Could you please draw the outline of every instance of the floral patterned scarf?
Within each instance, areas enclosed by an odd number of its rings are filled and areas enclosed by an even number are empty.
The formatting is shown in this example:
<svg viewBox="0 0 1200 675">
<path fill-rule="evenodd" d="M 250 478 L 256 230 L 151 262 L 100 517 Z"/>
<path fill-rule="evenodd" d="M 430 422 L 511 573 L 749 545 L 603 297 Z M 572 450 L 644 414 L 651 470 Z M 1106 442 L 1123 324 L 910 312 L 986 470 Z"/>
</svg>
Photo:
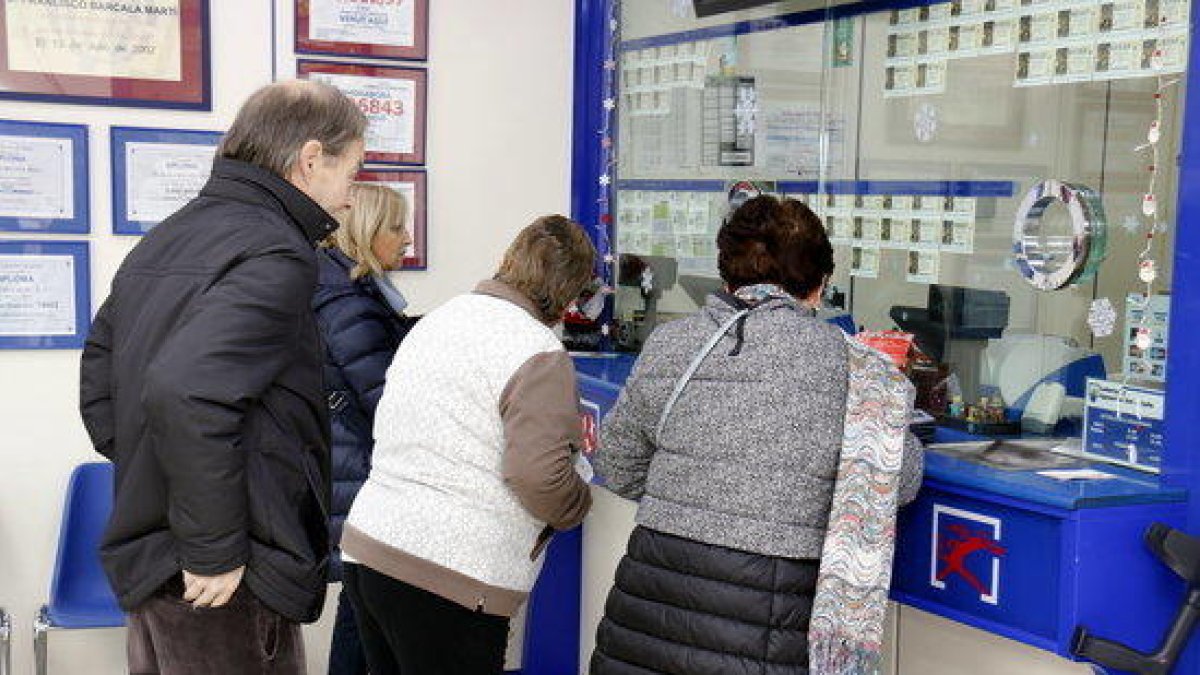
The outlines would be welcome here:
<svg viewBox="0 0 1200 675">
<path fill-rule="evenodd" d="M 811 675 L 872 675 L 880 672 L 883 634 L 894 550 L 897 502 L 905 439 L 914 399 L 914 388 L 885 356 L 847 337 L 850 372 L 843 442 L 827 533 L 825 538 L 809 632 Z"/>
<path fill-rule="evenodd" d="M 810 675 L 874 675 L 880 672 L 883 630 L 892 568 L 899 487 L 906 435 L 916 390 L 885 355 L 846 336 L 849 365 L 849 381 L 843 440 L 828 527 L 822 553 L 809 633 Z M 776 298 L 796 300 L 776 284 L 758 284 L 739 288 L 732 294 L 751 307 Z"/>
</svg>

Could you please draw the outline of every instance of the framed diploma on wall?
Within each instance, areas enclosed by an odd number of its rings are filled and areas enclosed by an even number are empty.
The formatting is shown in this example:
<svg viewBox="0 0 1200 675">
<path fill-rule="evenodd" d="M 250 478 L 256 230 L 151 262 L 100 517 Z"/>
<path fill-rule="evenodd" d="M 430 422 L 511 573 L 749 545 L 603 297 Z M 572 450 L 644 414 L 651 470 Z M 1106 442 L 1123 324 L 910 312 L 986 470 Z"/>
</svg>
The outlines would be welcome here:
<svg viewBox="0 0 1200 675">
<path fill-rule="evenodd" d="M 0 0 L 0 98 L 122 106 L 203 110 L 211 110 L 209 0 L 124 0 L 120 2 L 81 0 Z"/>
<path fill-rule="evenodd" d="M 61 233 L 80 234 L 89 232 L 88 149 L 88 131 L 85 125 L 40 123 L 0 120 L 0 230 L 31 233 Z"/>
<path fill-rule="evenodd" d="M 354 100 L 368 117 L 365 163 L 370 164 L 423 164 L 425 160 L 426 94 L 426 70 L 418 69 L 313 61 L 299 61 L 297 71 L 300 77 L 324 82 L 336 87 Z"/>
<path fill-rule="evenodd" d="M 428 12 L 428 0 L 295 0 L 295 51 L 300 54 L 314 54 L 385 59 L 404 59 L 423 60 L 427 58 Z"/>
<path fill-rule="evenodd" d="M 384 184 L 398 191 L 404 196 L 408 212 L 406 221 L 413 238 L 411 249 L 406 253 L 403 263 L 403 270 L 426 270 L 428 265 L 426 190 L 426 172 L 422 170 L 368 170 L 360 173 L 356 179 L 360 181 Z"/>
<path fill-rule="evenodd" d="M 0 240 L 0 349 L 77 349 L 83 347 L 90 324 L 90 274 L 88 246 L 85 242 Z"/>
<path fill-rule="evenodd" d="M 196 196 L 209 177 L 216 150 L 222 136 L 220 132 L 123 127 L 112 127 L 111 132 L 111 146 L 113 189 L 113 233 L 125 235 L 143 235 Z"/>
</svg>

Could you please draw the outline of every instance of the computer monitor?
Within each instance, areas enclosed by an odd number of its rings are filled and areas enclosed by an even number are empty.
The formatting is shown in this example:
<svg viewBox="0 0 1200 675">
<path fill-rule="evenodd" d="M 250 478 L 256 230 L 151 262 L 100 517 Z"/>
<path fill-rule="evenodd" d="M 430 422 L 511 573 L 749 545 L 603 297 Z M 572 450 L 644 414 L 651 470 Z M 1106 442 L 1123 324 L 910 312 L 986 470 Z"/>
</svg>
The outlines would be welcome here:
<svg viewBox="0 0 1200 675">
<path fill-rule="evenodd" d="M 658 322 L 657 302 L 664 292 L 674 287 L 677 279 L 678 265 L 676 259 L 670 257 L 627 254 L 621 254 L 618 261 L 618 284 L 622 286 L 638 288 L 644 303 L 643 313 L 640 321 L 635 321 L 636 330 L 632 336 L 636 345 L 643 344 Z"/>
<path fill-rule="evenodd" d="M 1000 338 L 1007 327 L 1011 298 L 1003 291 L 931 284 L 929 288 L 926 308 L 899 306 L 892 307 L 889 314 L 901 329 L 914 335 L 919 348 L 934 360 L 942 361 L 946 353 L 947 343 L 952 340 L 984 340 Z"/>
<path fill-rule="evenodd" d="M 643 287 L 643 275 L 648 270 L 650 274 L 650 289 L 648 294 L 644 287 L 642 291 L 643 297 L 656 299 L 662 295 L 663 291 L 669 290 L 676 285 L 678 266 L 677 260 L 671 257 L 629 254 L 620 254 L 618 262 L 618 285 L 632 287 Z"/>
<path fill-rule="evenodd" d="M 1006 292 L 1000 291 L 931 284 L 928 293 L 928 305 L 930 320 L 945 323 L 950 339 L 993 339 L 1001 337 L 1009 319 L 1010 299 Z"/>
</svg>

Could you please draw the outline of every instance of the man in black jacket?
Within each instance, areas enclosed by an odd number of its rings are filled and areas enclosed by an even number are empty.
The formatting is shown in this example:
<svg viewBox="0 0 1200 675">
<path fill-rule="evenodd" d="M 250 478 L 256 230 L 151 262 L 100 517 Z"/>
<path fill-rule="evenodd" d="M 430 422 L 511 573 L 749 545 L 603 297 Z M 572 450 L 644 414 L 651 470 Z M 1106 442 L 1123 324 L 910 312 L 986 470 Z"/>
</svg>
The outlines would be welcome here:
<svg viewBox="0 0 1200 675">
<path fill-rule="evenodd" d="M 197 198 L 152 230 L 124 260 L 91 329 L 81 366 L 81 413 L 96 450 L 113 461 L 116 469 L 115 506 L 101 545 L 101 559 L 122 607 L 130 613 L 129 650 L 131 673 L 304 673 L 299 623 L 316 620 L 322 607 L 329 548 L 326 531 L 329 497 L 328 415 L 323 395 L 319 338 L 309 302 L 317 282 L 313 246 L 338 227 L 331 214 L 348 207 L 348 188 L 362 161 L 366 119 L 352 101 L 330 86 L 311 82 L 286 82 L 263 87 L 246 102 L 221 144 L 210 179 Z"/>
</svg>

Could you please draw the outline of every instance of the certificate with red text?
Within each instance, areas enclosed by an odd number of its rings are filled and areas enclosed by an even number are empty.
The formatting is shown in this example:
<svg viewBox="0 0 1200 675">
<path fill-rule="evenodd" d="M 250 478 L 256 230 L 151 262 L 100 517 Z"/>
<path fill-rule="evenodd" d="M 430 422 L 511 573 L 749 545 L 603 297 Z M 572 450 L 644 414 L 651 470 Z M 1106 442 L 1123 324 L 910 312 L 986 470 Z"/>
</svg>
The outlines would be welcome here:
<svg viewBox="0 0 1200 675">
<path fill-rule="evenodd" d="M 323 62 L 302 61 L 298 65 L 298 74 L 302 77 L 333 85 L 353 100 L 368 117 L 365 161 L 369 164 L 423 164 L 425 157 L 425 128 L 426 74 L 425 70 Z"/>
<path fill-rule="evenodd" d="M 296 52 L 302 54 L 315 54 L 392 59 L 425 59 L 427 54 L 428 0 L 296 0 Z"/>
</svg>

